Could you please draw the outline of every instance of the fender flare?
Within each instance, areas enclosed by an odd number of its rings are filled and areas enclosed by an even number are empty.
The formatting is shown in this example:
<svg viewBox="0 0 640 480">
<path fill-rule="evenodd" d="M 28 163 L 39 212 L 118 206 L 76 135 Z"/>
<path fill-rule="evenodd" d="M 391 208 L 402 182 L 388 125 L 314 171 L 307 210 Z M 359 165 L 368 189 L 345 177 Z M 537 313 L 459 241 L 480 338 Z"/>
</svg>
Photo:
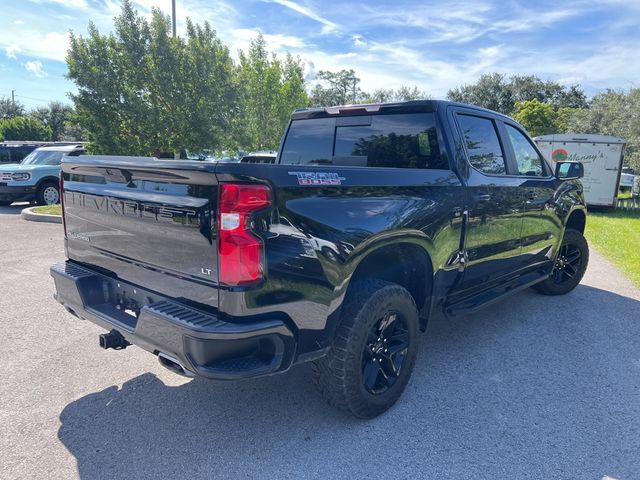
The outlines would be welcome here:
<svg viewBox="0 0 640 480">
<path fill-rule="evenodd" d="M 566 230 L 569 220 L 576 212 L 580 212 L 583 216 L 585 221 L 586 226 L 587 212 L 587 208 L 582 205 L 575 205 L 571 207 L 562 220 L 563 230 L 562 228 L 563 237 Z"/>
<path fill-rule="evenodd" d="M 422 231 L 406 230 L 400 230 L 381 234 L 371 238 L 361 244 L 350 256 L 346 263 L 348 273 L 343 279 L 341 285 L 335 288 L 333 298 L 329 310 L 334 317 L 338 317 L 342 304 L 355 273 L 365 260 L 386 248 L 409 244 L 421 249 L 424 253 L 431 269 L 431 277 L 427 278 L 428 282 L 425 286 L 425 304 L 420 314 L 426 318 L 421 318 L 421 330 L 426 329 L 426 321 L 432 313 L 433 303 L 433 295 L 435 288 L 437 263 L 434 257 L 435 249 L 431 240 Z M 333 318 L 331 327 L 332 331 L 337 325 L 337 318 Z"/>
</svg>

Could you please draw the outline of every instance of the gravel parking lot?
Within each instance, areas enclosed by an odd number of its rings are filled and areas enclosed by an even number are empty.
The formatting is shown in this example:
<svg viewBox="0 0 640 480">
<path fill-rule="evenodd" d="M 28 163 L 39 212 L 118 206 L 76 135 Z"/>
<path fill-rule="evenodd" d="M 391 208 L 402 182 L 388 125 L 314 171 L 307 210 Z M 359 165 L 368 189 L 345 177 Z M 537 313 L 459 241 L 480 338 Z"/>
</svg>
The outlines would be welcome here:
<svg viewBox="0 0 640 480">
<path fill-rule="evenodd" d="M 61 225 L 29 223 L 20 218 L 18 207 L 0 208 L 0 316 L 2 320 L 0 376 L 0 478 L 339 478 L 529 478 L 640 479 L 640 293 L 607 261 L 594 252 L 584 283 L 566 298 L 548 298 L 527 291 L 469 318 L 434 318 L 422 340 L 413 379 L 399 403 L 381 418 L 360 422 L 332 410 L 314 391 L 308 366 L 297 367 L 287 374 L 253 381 L 225 383 L 183 379 L 163 369 L 152 356 L 134 347 L 121 352 L 100 350 L 97 337 L 102 331 L 92 323 L 77 321 L 52 299 L 53 285 L 48 266 L 63 258 Z"/>
</svg>

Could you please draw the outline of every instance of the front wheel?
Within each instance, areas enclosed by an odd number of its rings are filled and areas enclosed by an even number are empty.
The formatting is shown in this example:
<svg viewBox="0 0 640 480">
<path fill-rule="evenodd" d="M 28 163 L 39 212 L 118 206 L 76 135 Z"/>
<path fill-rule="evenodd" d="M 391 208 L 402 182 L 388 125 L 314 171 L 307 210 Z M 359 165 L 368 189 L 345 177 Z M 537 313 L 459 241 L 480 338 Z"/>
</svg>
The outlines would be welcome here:
<svg viewBox="0 0 640 480">
<path fill-rule="evenodd" d="M 36 201 L 38 205 L 51 205 L 56 204 L 60 202 L 60 196 L 59 189 L 58 185 L 52 182 L 44 182 L 39 188 L 36 195 Z"/>
<path fill-rule="evenodd" d="M 563 240 L 555 260 L 554 267 L 551 276 L 544 281 L 534 286 L 537 291 L 546 295 L 560 295 L 568 293 L 574 289 L 580 282 L 587 268 L 589 257 L 589 250 L 587 242 L 582 233 L 573 229 L 566 229 Z"/>
<path fill-rule="evenodd" d="M 341 320 L 330 351 L 326 356 L 314 362 L 313 367 L 314 383 L 328 403 L 359 418 L 372 418 L 388 410 L 398 399 L 407 385 L 415 362 L 418 325 L 418 312 L 412 296 L 407 290 L 396 284 L 379 280 L 370 280 L 351 287 L 342 309 Z"/>
</svg>

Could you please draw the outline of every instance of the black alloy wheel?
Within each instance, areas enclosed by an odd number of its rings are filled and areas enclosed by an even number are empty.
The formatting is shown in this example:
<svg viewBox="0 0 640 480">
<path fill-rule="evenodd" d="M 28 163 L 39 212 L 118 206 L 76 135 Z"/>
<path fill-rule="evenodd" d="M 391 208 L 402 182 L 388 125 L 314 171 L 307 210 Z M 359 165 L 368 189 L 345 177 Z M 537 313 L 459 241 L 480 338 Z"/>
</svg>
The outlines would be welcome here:
<svg viewBox="0 0 640 480">
<path fill-rule="evenodd" d="M 572 281 L 581 271 L 582 259 L 582 254 L 579 247 L 573 244 L 564 244 L 560 249 L 554 267 L 552 274 L 552 278 L 556 284 L 561 284 L 568 281 Z"/>
<path fill-rule="evenodd" d="M 362 357 L 362 376 L 365 389 L 370 393 L 376 395 L 384 393 L 394 385 L 400 374 L 406 358 L 409 346 L 409 334 L 406 322 L 400 313 L 396 311 L 389 311 L 377 322 L 373 326 L 369 333 Z"/>
<path fill-rule="evenodd" d="M 559 248 L 550 276 L 540 283 L 537 284 L 532 287 L 540 293 L 547 295 L 562 295 L 568 293 L 577 287 L 584 275 L 588 265 L 589 255 L 589 249 L 586 240 L 581 232 L 577 230 L 568 228 L 564 233 L 563 240 Z"/>
</svg>

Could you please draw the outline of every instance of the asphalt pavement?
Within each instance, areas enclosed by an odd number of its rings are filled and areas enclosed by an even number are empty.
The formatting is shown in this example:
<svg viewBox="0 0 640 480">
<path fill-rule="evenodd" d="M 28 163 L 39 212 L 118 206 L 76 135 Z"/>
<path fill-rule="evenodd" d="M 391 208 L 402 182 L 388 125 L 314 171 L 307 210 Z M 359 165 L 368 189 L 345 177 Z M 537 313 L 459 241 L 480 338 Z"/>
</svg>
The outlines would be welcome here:
<svg viewBox="0 0 640 480">
<path fill-rule="evenodd" d="M 48 271 L 51 264 L 64 258 L 61 225 L 32 223 L 19 218 L 20 207 L 0 208 L 0 364 L 0 478 L 112 479 L 117 478 L 304 478 L 571 479 L 640 479 L 640 293 L 616 268 L 593 251 L 589 270 L 581 286 L 565 297 L 544 297 L 528 290 L 475 315 L 453 319 L 433 318 L 421 341 L 414 376 L 399 403 L 383 416 L 366 422 L 353 419 L 327 406 L 312 387 L 309 366 L 300 366 L 283 375 L 249 381 L 226 383 L 184 379 L 162 368 L 153 356 L 133 346 L 123 351 L 101 350 L 98 346 L 99 327 L 74 318 L 52 299 L 53 283 Z"/>
</svg>

